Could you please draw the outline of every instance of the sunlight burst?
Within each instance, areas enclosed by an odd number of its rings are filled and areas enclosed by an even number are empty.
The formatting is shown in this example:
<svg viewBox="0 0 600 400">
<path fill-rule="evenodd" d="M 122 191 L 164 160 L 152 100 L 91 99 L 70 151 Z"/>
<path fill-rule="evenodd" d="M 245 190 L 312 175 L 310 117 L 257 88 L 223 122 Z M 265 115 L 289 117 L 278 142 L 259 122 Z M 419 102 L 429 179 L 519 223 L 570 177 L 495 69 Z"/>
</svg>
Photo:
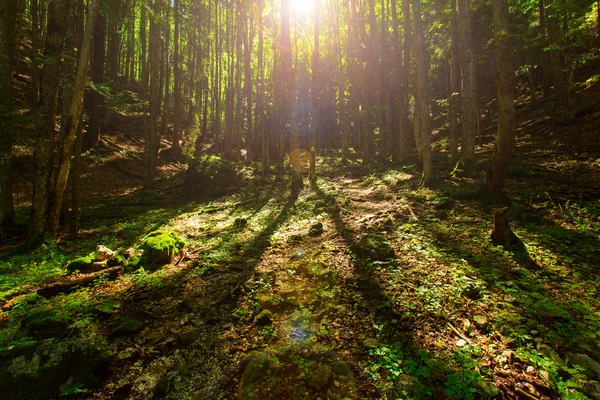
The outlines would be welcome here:
<svg viewBox="0 0 600 400">
<path fill-rule="evenodd" d="M 309 16 L 314 7 L 314 1 L 316 0 L 291 0 L 291 5 L 292 13 L 298 15 Z"/>
</svg>

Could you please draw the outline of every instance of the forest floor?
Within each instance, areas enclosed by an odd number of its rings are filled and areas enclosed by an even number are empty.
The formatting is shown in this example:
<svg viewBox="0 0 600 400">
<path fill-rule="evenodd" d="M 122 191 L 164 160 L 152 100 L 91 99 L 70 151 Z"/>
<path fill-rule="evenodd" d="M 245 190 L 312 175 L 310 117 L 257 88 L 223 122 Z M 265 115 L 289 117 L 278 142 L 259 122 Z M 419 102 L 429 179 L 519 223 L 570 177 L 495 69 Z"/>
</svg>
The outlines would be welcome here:
<svg viewBox="0 0 600 400">
<path fill-rule="evenodd" d="M 457 169 L 451 173 L 443 137 L 435 143 L 438 181 L 432 189 L 420 186 L 420 174 L 415 166 L 384 166 L 367 168 L 353 162 L 343 165 L 335 152 L 320 157 L 317 183 L 306 186 L 296 201 L 289 200 L 289 174 L 259 176 L 252 167 L 243 168 L 244 184 L 230 194 L 204 202 L 181 197 L 184 165 L 161 163 L 157 189 L 151 193 L 140 191 L 143 175 L 141 140 L 116 131 L 106 133 L 101 147 L 85 157 L 82 229 L 79 239 L 48 242 L 34 252 L 19 255 L 16 241 L 1 248 L 0 279 L 0 345 L 9 349 L 57 336 L 108 341 L 113 356 L 110 368 L 99 387 L 90 391 L 75 380 L 61 388 L 63 398 L 126 399 L 329 399 L 471 398 L 543 399 L 600 397 L 600 212 L 600 129 L 599 84 L 584 89 L 578 100 L 588 108 L 574 125 L 555 127 L 543 107 L 520 106 L 517 148 L 507 189 L 510 224 L 523 245 L 507 250 L 493 245 L 490 240 L 494 208 L 476 196 L 493 150 L 490 136 L 478 150 L 478 175 L 466 178 Z M 99 243 L 119 252 L 138 246 L 145 236 L 156 229 L 177 232 L 186 242 L 185 250 L 173 264 L 152 272 L 141 269 L 121 274 L 115 281 L 105 278 L 74 292 L 45 299 L 34 291 L 67 278 L 66 262 L 92 252 Z M 388 245 L 393 249 L 392 257 L 364 257 L 365 234 L 385 252 Z M 34 332 L 23 320 L 37 313 L 46 313 L 44 327 Z M 22 217 L 28 210 L 23 200 L 19 212 Z"/>
</svg>

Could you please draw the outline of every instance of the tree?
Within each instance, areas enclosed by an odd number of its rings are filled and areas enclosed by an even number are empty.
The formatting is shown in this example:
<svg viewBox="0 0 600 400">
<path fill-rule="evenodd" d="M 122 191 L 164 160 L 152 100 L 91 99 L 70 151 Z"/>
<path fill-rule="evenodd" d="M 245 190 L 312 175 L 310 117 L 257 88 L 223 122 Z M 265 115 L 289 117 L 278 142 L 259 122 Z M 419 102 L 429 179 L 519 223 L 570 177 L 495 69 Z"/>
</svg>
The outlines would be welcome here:
<svg viewBox="0 0 600 400">
<path fill-rule="evenodd" d="M 460 92 L 461 106 L 462 129 L 461 144 L 461 161 L 463 168 L 466 173 L 471 173 L 475 166 L 475 138 L 477 130 L 478 117 L 477 112 L 478 108 L 477 101 L 476 70 L 475 55 L 474 53 L 471 22 L 471 0 L 458 0 L 458 18 L 460 29 L 460 44 L 459 48 L 462 76 L 462 87 Z"/>
<path fill-rule="evenodd" d="M 48 25 L 46 37 L 44 56 L 44 64 L 41 84 L 42 90 L 34 151 L 35 169 L 31 222 L 29 230 L 29 241 L 33 243 L 40 240 L 47 233 L 51 188 L 51 179 L 53 171 L 53 158 L 55 147 L 55 123 L 62 64 L 62 55 L 66 33 L 68 26 L 63 22 L 68 20 L 68 15 L 71 4 L 70 0 L 55 0 L 49 3 L 48 12 Z"/>
<path fill-rule="evenodd" d="M 13 60 L 15 41 L 16 8 L 13 1 L 0 1 L 0 231 L 14 228 L 16 222 L 13 201 L 12 160 L 13 134 L 10 124 L 12 117 L 12 101 L 11 97 L 12 85 Z"/>
<path fill-rule="evenodd" d="M 417 145 L 417 152 L 422 165 L 425 184 L 431 184 L 433 180 L 433 169 L 430 137 L 431 133 L 430 115 L 428 91 L 428 78 L 429 64 L 427 60 L 427 53 L 425 40 L 421 18 L 421 5 L 420 0 L 413 0 L 413 15 L 414 25 L 417 84 L 415 106 L 415 124 L 414 128 L 415 138 Z"/>
<path fill-rule="evenodd" d="M 491 168 L 487 178 L 487 190 L 492 201 L 496 202 L 500 200 L 503 190 L 505 180 L 508 174 L 511 155 L 514 147 L 515 131 L 514 91 L 515 83 L 512 59 L 512 48 L 508 4 L 507 0 L 493 0 L 493 15 L 495 39 L 494 38 L 497 75 L 498 123 L 498 129 Z"/>
<path fill-rule="evenodd" d="M 56 234 L 66 186 L 71 167 L 71 158 L 73 154 L 73 148 L 79 127 L 80 117 L 83 106 L 83 100 L 87 79 L 87 75 L 90 62 L 93 37 L 96 22 L 98 17 L 101 0 L 93 0 L 88 13 L 88 20 L 86 30 L 80 52 L 76 79 L 72 93 L 71 101 L 65 122 L 63 120 L 65 136 L 62 140 L 62 145 L 60 149 L 59 163 L 56 182 L 52 194 L 50 201 L 50 207 L 48 228 L 48 232 L 52 235 Z"/>
<path fill-rule="evenodd" d="M 291 188 L 291 198 L 296 199 L 304 185 L 301 170 L 299 147 L 298 127 L 296 120 L 296 110 L 295 75 L 292 64 L 292 50 L 290 36 L 290 0 L 282 0 L 281 5 L 281 52 L 282 60 L 281 65 L 283 82 L 285 89 L 285 109 L 286 121 L 290 131 L 290 162 L 292 167 Z"/>
<path fill-rule="evenodd" d="M 315 0 L 313 17 L 314 19 L 314 44 L 312 66 L 312 122 L 310 150 L 310 179 L 312 182 L 316 182 L 316 150 L 319 125 L 319 113 L 320 105 L 319 100 L 320 98 L 319 93 L 320 89 L 319 85 L 320 73 L 319 75 L 320 63 L 320 54 L 319 45 L 320 35 L 319 12 L 319 0 Z"/>
</svg>

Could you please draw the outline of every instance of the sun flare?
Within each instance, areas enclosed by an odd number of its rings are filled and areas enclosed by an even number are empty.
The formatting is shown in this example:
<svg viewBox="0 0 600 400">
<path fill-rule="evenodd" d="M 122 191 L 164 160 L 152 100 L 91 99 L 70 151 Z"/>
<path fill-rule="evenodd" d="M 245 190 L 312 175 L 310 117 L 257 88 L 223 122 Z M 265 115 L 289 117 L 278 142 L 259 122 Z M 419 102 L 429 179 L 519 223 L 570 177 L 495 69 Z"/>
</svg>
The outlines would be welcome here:
<svg viewBox="0 0 600 400">
<path fill-rule="evenodd" d="M 292 11 L 294 14 L 307 16 L 310 15 L 310 14 L 314 7 L 314 1 L 316 0 L 291 0 L 291 7 Z"/>
</svg>

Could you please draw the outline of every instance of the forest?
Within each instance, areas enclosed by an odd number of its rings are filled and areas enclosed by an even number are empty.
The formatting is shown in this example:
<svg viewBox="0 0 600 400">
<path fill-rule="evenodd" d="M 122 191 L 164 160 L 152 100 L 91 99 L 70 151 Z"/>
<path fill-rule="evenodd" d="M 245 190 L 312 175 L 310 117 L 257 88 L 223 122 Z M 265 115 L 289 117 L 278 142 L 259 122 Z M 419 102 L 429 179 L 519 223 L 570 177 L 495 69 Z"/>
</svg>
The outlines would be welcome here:
<svg viewBox="0 0 600 400">
<path fill-rule="evenodd" d="M 0 398 L 10 400 L 87 399 L 327 400 L 474 399 L 600 399 L 600 0 L 0 0 Z"/>
</svg>

